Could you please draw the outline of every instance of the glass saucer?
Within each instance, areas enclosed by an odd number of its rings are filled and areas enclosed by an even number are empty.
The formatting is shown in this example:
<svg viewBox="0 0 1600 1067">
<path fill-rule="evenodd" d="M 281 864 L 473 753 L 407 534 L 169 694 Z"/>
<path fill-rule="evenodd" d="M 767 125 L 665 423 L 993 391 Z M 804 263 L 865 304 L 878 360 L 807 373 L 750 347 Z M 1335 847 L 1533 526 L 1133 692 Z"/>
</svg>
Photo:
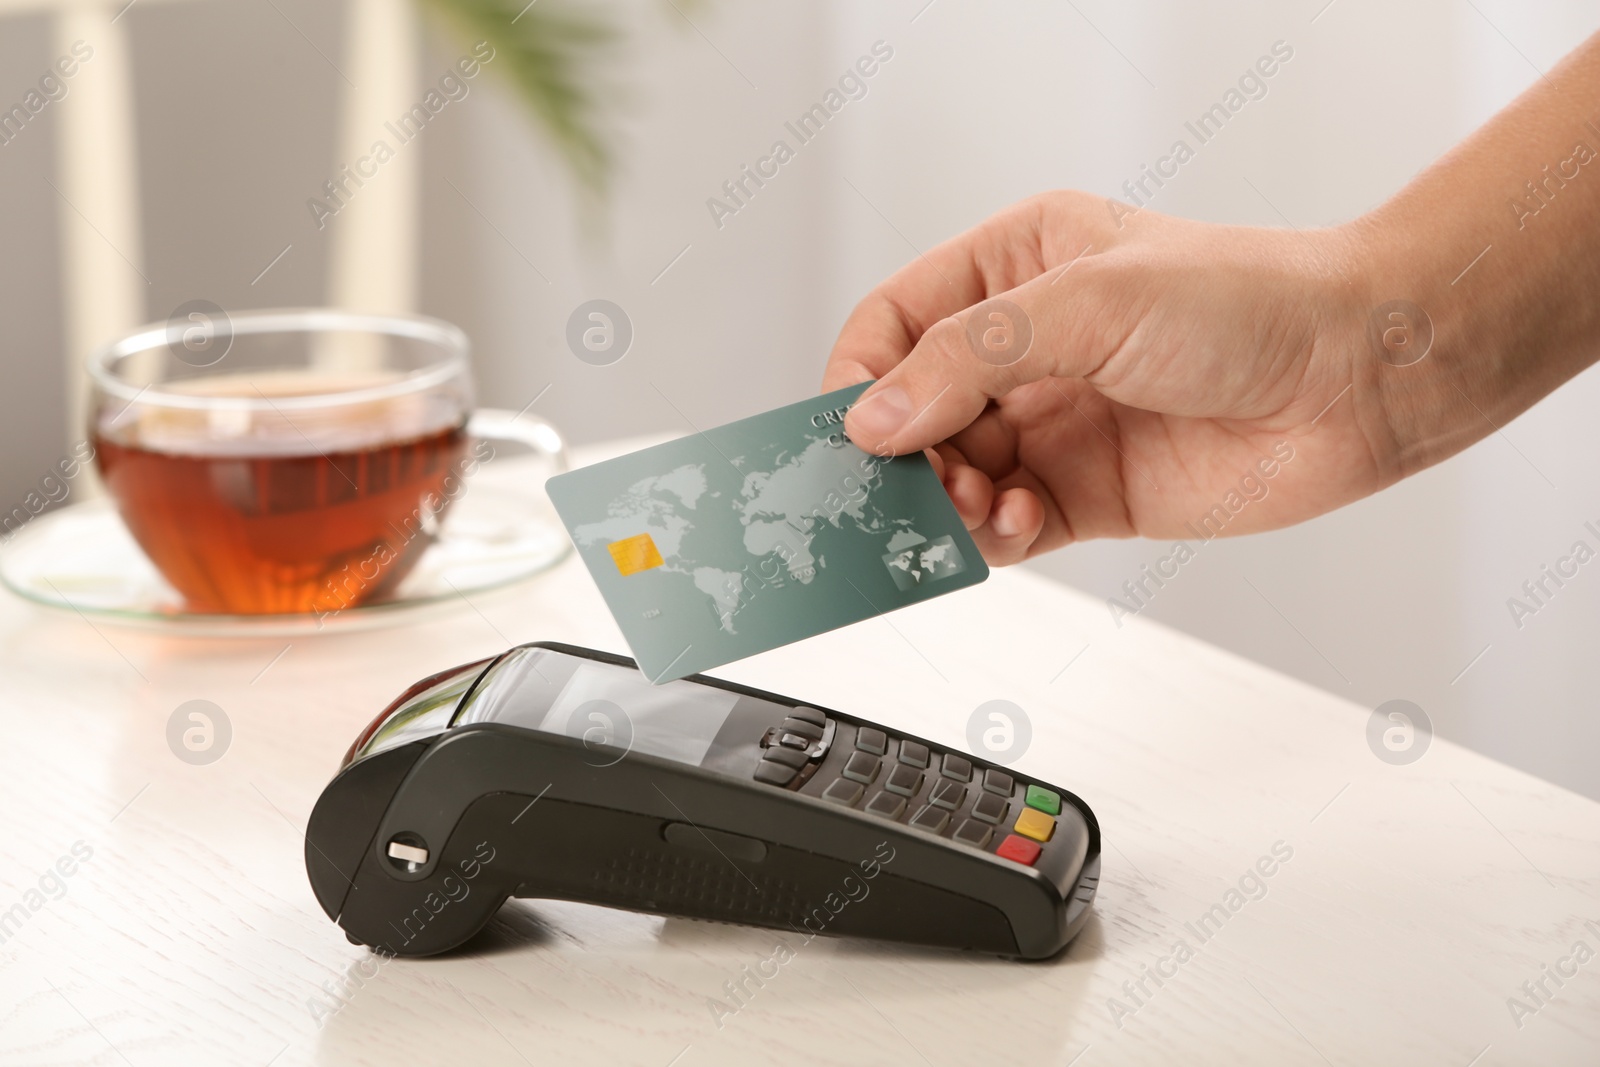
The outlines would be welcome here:
<svg viewBox="0 0 1600 1067">
<path fill-rule="evenodd" d="M 466 598 L 531 578 L 561 561 L 572 547 L 542 487 L 550 464 L 534 457 L 509 457 L 482 466 L 445 518 L 439 537 L 391 596 L 383 600 L 326 614 L 232 615 L 189 612 L 181 596 L 158 573 L 126 529 L 111 502 L 103 498 L 58 509 L 28 522 L 0 551 L 0 584 L 23 598 L 50 608 L 78 613 L 93 621 L 208 636 L 269 636 L 400 624 L 454 604 L 466 606 Z"/>
</svg>

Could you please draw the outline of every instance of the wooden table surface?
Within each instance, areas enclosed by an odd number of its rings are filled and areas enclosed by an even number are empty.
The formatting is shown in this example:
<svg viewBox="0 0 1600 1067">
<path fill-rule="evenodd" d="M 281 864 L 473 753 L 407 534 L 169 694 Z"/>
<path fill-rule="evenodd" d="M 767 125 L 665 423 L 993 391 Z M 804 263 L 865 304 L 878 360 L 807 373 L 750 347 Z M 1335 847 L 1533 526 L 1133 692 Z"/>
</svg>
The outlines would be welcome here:
<svg viewBox="0 0 1600 1067">
<path fill-rule="evenodd" d="M 1099 895 L 1086 930 L 1059 959 L 1035 964 L 824 937 L 805 946 L 731 1016 L 724 984 L 774 952 L 772 932 L 550 902 L 513 901 L 468 949 L 440 959 L 378 962 L 324 917 L 305 879 L 302 835 L 310 810 L 354 735 L 398 692 L 421 675 L 541 638 L 627 651 L 587 574 L 572 557 L 546 576 L 399 627 L 286 639 L 197 638 L 90 623 L 0 597 L 0 1063 L 77 1065 L 514 1064 L 1079 1064 L 1467 1065 L 1600 1063 L 1600 805 L 1438 739 L 1410 766 L 1385 764 L 1367 746 L 1370 712 L 1136 617 L 1114 626 L 1104 604 L 1020 570 L 998 572 L 984 585 L 723 668 L 719 675 L 849 711 L 964 748 L 969 715 L 985 700 L 1009 699 L 1027 711 L 1034 736 L 1017 767 L 1077 791 L 1097 810 L 1107 847 Z M 212 701 L 228 715 L 233 737 L 221 760 L 197 767 L 176 758 L 165 737 L 173 709 L 194 698 Z"/>
</svg>

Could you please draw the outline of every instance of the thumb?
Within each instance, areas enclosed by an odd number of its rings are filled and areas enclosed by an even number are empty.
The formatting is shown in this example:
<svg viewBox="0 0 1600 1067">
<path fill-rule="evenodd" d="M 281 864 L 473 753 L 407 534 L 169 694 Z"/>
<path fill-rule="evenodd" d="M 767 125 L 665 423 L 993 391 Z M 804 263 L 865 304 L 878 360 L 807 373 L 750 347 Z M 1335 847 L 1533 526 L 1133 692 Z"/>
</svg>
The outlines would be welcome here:
<svg viewBox="0 0 1600 1067">
<path fill-rule="evenodd" d="M 854 444 L 880 455 L 906 455 L 944 441 L 972 423 L 991 401 L 1024 384 L 1051 376 L 1082 377 L 1102 364 L 1110 351 L 1094 326 L 1105 303 L 1094 296 L 1099 287 L 1082 265 L 1070 288 L 1054 285 L 1063 275 L 1055 270 L 938 322 L 923 333 L 908 356 L 864 393 L 846 414 L 845 429 Z"/>
</svg>

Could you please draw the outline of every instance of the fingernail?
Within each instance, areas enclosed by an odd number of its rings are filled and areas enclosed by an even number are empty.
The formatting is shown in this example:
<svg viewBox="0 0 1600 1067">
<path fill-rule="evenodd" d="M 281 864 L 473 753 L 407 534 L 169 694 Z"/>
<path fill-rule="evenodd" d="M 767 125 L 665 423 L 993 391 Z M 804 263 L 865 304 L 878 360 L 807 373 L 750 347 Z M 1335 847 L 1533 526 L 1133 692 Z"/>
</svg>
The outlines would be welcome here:
<svg viewBox="0 0 1600 1067">
<path fill-rule="evenodd" d="M 1000 509 L 995 512 L 990 521 L 991 528 L 995 534 L 1003 538 L 1007 538 L 1015 536 L 1021 532 L 1010 509 Z"/>
<path fill-rule="evenodd" d="M 898 385 L 891 385 L 871 393 L 852 407 L 847 417 L 848 429 L 853 437 L 886 440 L 900 430 L 912 416 L 912 402 L 906 391 Z"/>
</svg>

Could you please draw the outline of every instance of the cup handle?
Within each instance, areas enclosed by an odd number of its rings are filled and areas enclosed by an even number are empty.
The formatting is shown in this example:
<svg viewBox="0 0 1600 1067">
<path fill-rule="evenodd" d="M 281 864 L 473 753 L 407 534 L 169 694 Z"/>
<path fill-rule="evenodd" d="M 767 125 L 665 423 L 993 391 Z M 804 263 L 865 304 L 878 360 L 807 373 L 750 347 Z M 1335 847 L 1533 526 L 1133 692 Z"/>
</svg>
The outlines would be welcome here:
<svg viewBox="0 0 1600 1067">
<path fill-rule="evenodd" d="M 564 439 L 554 426 L 542 418 L 513 412 L 506 409 L 481 408 L 474 411 L 469 418 L 467 432 L 471 437 L 494 441 L 509 441 L 522 445 L 531 451 L 549 458 L 557 474 L 570 468 Z"/>
</svg>

